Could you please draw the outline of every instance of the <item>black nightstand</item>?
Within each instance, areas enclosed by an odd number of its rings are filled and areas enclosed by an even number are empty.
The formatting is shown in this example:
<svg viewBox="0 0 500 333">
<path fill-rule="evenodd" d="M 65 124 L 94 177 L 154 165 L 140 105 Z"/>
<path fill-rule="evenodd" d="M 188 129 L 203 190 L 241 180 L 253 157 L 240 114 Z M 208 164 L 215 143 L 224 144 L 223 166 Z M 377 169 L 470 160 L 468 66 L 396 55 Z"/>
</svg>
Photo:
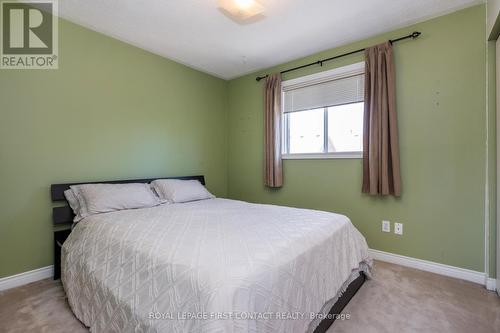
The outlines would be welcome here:
<svg viewBox="0 0 500 333">
<path fill-rule="evenodd" d="M 66 229 L 62 230 L 54 231 L 54 280 L 58 279 L 60 278 L 61 270 L 61 249 L 64 242 L 67 238 L 71 232 L 71 229 Z"/>
</svg>

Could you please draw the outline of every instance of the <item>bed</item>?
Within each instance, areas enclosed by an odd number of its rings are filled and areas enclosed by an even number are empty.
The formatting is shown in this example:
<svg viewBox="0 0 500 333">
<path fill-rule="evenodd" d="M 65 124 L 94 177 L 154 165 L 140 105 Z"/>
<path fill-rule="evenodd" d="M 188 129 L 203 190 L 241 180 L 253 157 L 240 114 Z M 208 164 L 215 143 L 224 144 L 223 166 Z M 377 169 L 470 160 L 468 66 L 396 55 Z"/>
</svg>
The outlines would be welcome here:
<svg viewBox="0 0 500 333">
<path fill-rule="evenodd" d="M 75 316 L 94 332 L 325 332 L 343 308 L 370 275 L 372 264 L 365 239 L 345 216 L 326 212 L 215 198 L 185 203 L 160 205 L 152 208 L 125 210 L 90 216 L 77 223 L 63 245 L 61 257 L 62 283 Z M 67 207 L 55 207 L 54 221 L 60 223 L 72 215 Z M 65 197 L 60 195 L 70 184 L 52 185 L 52 199 L 57 202 Z M 197 179 L 204 184 L 202 175 L 183 179 Z"/>
</svg>

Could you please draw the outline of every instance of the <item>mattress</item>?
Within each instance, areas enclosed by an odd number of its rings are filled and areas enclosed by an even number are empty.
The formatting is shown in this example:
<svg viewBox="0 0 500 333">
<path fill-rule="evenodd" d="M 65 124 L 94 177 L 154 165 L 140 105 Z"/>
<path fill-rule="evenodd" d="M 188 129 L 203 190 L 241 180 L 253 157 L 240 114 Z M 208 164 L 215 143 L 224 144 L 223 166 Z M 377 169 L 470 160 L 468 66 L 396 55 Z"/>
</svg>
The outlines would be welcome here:
<svg viewBox="0 0 500 333">
<path fill-rule="evenodd" d="M 126 210 L 90 216 L 79 222 L 72 231 L 62 248 L 62 281 L 70 305 L 76 317 L 94 332 L 311 332 L 349 283 L 363 271 L 369 277 L 372 264 L 365 239 L 346 216 L 326 212 L 269 205 L 264 205 L 224 199 L 210 199 L 180 204 L 167 204 L 146 209 Z"/>
</svg>

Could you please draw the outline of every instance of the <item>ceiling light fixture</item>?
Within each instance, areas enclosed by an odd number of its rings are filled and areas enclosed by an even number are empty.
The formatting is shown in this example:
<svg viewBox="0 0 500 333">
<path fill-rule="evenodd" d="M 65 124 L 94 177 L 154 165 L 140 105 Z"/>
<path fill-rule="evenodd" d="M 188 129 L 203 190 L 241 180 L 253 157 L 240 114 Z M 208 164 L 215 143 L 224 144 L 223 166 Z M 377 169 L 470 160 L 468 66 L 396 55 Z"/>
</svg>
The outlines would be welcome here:
<svg viewBox="0 0 500 333">
<path fill-rule="evenodd" d="M 218 4 L 220 8 L 224 11 L 231 17 L 237 20 L 247 20 L 252 18 L 263 13 L 265 8 L 255 0 L 218 0 Z"/>
</svg>

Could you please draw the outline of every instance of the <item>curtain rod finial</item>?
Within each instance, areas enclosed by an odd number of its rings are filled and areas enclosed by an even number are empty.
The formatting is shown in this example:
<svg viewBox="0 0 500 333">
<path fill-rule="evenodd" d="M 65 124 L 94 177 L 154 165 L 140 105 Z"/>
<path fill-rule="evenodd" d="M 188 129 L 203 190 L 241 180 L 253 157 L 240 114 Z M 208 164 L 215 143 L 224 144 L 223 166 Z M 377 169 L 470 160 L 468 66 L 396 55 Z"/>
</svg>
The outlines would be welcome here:
<svg viewBox="0 0 500 333">
<path fill-rule="evenodd" d="M 411 34 L 411 35 L 413 39 L 418 38 L 421 34 L 421 32 L 416 31 Z"/>
<path fill-rule="evenodd" d="M 263 79 L 267 78 L 269 76 L 267 74 L 263 76 L 260 76 L 256 77 L 256 81 L 258 82 L 262 80 Z"/>
</svg>

